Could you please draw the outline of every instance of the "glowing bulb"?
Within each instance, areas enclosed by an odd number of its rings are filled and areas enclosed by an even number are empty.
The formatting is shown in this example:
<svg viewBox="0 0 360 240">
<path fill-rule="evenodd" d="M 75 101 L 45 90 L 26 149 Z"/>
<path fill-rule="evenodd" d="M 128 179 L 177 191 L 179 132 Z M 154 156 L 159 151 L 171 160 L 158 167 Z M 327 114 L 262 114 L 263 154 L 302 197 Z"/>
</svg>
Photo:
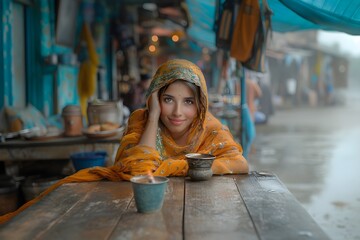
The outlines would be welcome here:
<svg viewBox="0 0 360 240">
<path fill-rule="evenodd" d="M 154 53 L 156 50 L 156 49 L 155 45 L 150 45 L 148 48 L 150 52 Z"/>
<path fill-rule="evenodd" d="M 158 36 L 157 35 L 153 35 L 151 39 L 152 39 L 153 42 L 157 42 L 158 40 Z"/>
<path fill-rule="evenodd" d="M 179 41 L 179 36 L 175 34 L 172 36 L 172 41 L 177 42 Z"/>
</svg>

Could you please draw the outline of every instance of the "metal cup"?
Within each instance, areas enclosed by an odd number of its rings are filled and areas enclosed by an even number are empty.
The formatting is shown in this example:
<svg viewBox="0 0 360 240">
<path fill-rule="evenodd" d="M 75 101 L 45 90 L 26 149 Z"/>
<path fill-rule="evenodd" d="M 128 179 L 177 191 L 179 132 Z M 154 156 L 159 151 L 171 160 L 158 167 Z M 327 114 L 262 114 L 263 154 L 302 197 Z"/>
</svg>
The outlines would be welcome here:
<svg viewBox="0 0 360 240">
<path fill-rule="evenodd" d="M 189 168 L 188 175 L 192 181 L 199 181 L 208 180 L 212 177 L 213 173 L 211 168 L 214 160 L 215 156 L 210 154 L 190 153 L 185 155 Z"/>
</svg>

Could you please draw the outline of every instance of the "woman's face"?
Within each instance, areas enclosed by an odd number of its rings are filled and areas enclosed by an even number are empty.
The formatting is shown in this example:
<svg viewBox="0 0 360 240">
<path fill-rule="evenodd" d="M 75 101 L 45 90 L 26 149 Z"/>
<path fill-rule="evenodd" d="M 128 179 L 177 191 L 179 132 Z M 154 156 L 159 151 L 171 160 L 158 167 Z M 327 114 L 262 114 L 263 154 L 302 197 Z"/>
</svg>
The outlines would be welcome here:
<svg viewBox="0 0 360 240">
<path fill-rule="evenodd" d="M 160 101 L 161 113 L 160 118 L 163 123 L 170 133 L 174 140 L 181 138 L 189 130 L 191 125 L 193 121 L 197 116 L 197 109 L 195 97 L 194 93 L 190 87 L 185 84 L 185 82 L 180 80 L 181 81 L 176 81 L 170 85 L 160 97 Z"/>
</svg>

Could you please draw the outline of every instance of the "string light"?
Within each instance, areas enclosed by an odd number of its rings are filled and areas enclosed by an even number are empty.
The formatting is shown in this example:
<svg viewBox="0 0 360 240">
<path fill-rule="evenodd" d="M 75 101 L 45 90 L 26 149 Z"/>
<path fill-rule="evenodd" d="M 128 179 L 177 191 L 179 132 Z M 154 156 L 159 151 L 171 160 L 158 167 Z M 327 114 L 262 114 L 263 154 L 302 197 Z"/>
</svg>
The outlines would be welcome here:
<svg viewBox="0 0 360 240">
<path fill-rule="evenodd" d="M 150 46 L 149 44 L 148 50 L 152 53 L 154 53 L 156 50 L 156 46 L 152 44 Z"/>
<path fill-rule="evenodd" d="M 157 35 L 153 35 L 151 38 L 152 41 L 154 42 L 158 42 L 158 36 Z"/>
<path fill-rule="evenodd" d="M 179 40 L 179 36 L 176 34 L 175 33 L 172 37 L 172 41 L 174 42 L 178 42 Z"/>
</svg>

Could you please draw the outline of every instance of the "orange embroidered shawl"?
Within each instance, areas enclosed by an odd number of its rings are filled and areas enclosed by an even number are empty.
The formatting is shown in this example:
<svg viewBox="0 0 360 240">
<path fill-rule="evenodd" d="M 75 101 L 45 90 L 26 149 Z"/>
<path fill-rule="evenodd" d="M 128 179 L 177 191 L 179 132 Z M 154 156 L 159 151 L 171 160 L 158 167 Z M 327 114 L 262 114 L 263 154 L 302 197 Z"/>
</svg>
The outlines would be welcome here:
<svg viewBox="0 0 360 240">
<path fill-rule="evenodd" d="M 224 174 L 247 173 L 248 169 L 247 161 L 242 155 L 242 149 L 240 145 L 235 142 L 227 127 L 222 125 L 212 114 L 208 112 L 207 91 L 205 79 L 200 69 L 194 64 L 186 60 L 175 59 L 167 62 L 160 66 L 153 78 L 152 82 L 148 91 L 147 96 L 151 96 L 151 93 L 172 82 L 179 79 L 185 80 L 193 83 L 200 88 L 200 111 L 199 118 L 192 124 L 187 146 L 178 146 L 170 136 L 160 128 L 158 129 L 157 144 L 156 149 L 146 146 L 137 145 L 139 141 L 147 120 L 147 109 L 139 109 L 132 113 L 129 119 L 127 128 L 121 141 L 118 149 L 114 166 L 108 167 L 97 167 L 82 170 L 61 180 L 42 193 L 40 196 L 28 202 L 16 211 L 0 217 L 0 223 L 3 223 L 18 213 L 39 200 L 45 195 L 64 183 L 96 181 L 106 179 L 113 181 L 129 180 L 132 176 L 151 172 L 155 175 L 166 176 L 186 176 L 188 167 L 184 154 L 192 152 L 212 154 L 216 156 L 212 169 L 215 174 Z"/>
<path fill-rule="evenodd" d="M 151 96 L 151 93 L 179 79 L 193 83 L 200 88 L 199 110 L 200 112 L 199 117 L 192 125 L 186 146 L 181 146 L 177 145 L 170 135 L 159 126 L 156 142 L 157 144 L 156 149 L 142 145 L 138 145 L 147 120 L 147 109 L 141 109 L 134 112 L 129 119 L 128 126 L 117 153 L 115 165 L 121 168 L 123 173 L 127 179 L 134 175 L 145 174 L 151 172 L 155 175 L 166 176 L 186 176 L 188 168 L 185 158 L 185 154 L 193 152 L 212 154 L 216 156 L 212 169 L 215 174 L 248 173 L 248 166 L 246 161 L 242 155 L 242 149 L 240 145 L 235 142 L 228 128 L 220 123 L 212 114 L 208 112 L 208 99 L 206 83 L 205 79 L 200 69 L 194 64 L 186 60 L 180 59 L 175 59 L 167 62 L 160 66 L 154 76 L 148 91 L 147 96 Z"/>
</svg>

